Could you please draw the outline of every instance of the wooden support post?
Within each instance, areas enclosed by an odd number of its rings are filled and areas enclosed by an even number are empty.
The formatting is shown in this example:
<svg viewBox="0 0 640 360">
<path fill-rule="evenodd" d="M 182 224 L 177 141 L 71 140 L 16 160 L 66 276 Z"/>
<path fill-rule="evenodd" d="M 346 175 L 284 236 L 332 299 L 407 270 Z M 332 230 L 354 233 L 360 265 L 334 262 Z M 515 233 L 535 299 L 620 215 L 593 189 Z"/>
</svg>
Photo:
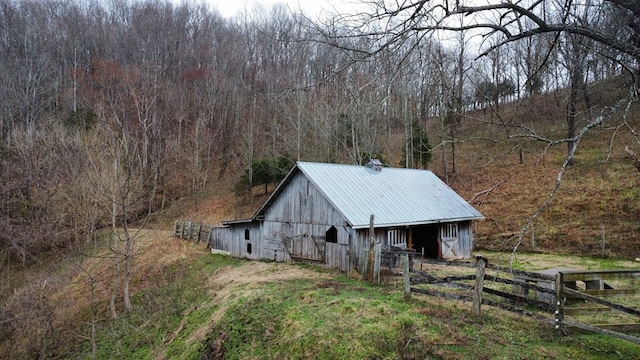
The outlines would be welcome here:
<svg viewBox="0 0 640 360">
<path fill-rule="evenodd" d="M 207 246 L 210 247 L 211 247 L 213 243 L 213 239 L 214 233 L 213 229 L 210 229 L 207 239 Z"/>
<path fill-rule="evenodd" d="M 564 303 L 562 294 L 563 290 L 564 281 L 563 280 L 563 272 L 558 272 L 556 276 L 555 285 L 556 296 L 555 297 L 556 302 L 555 321 L 555 329 L 561 334 L 566 335 L 563 322 L 564 318 Z"/>
<path fill-rule="evenodd" d="M 189 241 L 190 239 L 191 241 L 192 231 L 193 229 L 192 222 L 188 221 L 190 222 L 187 222 L 187 227 L 186 231 L 185 240 Z"/>
<path fill-rule="evenodd" d="M 531 224 L 531 245 L 532 251 L 536 251 L 535 233 L 535 226 L 533 222 Z"/>
<path fill-rule="evenodd" d="M 381 243 L 377 243 L 374 247 L 374 262 L 373 269 L 374 267 L 373 274 L 373 283 L 377 285 L 381 284 L 381 279 L 380 275 L 381 271 L 381 261 L 382 245 Z"/>
<path fill-rule="evenodd" d="M 410 283 L 409 260 L 408 254 L 402 254 L 401 256 L 402 270 L 403 280 L 404 292 L 404 296 L 405 300 L 409 299 L 410 297 L 411 288 Z"/>
<path fill-rule="evenodd" d="M 485 273 L 485 269 L 487 264 L 487 259 L 479 256 L 476 257 L 477 263 L 477 268 L 476 279 L 473 298 L 473 303 L 472 314 L 477 316 L 481 316 L 481 306 L 483 294 L 483 286 Z"/>
<path fill-rule="evenodd" d="M 368 275 L 368 252 L 367 250 L 366 252 L 364 248 L 360 250 L 360 259 L 359 257 L 360 266 L 362 273 L 362 280 L 366 282 Z"/>
</svg>

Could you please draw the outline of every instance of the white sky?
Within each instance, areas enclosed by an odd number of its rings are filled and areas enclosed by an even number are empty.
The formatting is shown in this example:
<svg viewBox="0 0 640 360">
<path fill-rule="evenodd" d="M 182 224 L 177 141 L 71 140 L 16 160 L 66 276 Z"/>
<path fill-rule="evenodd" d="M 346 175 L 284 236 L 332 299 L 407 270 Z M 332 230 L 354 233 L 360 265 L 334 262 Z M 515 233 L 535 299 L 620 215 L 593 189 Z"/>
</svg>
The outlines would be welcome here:
<svg viewBox="0 0 640 360">
<path fill-rule="evenodd" d="M 256 4 L 259 4 L 268 10 L 276 3 L 280 3 L 284 4 L 293 11 L 297 12 L 301 10 L 307 15 L 313 18 L 316 18 L 328 12 L 343 11 L 348 11 L 349 8 L 355 8 L 359 2 L 358 0 L 203 0 L 217 8 L 221 15 L 228 18 L 232 17 L 242 10 L 254 8 Z"/>
</svg>

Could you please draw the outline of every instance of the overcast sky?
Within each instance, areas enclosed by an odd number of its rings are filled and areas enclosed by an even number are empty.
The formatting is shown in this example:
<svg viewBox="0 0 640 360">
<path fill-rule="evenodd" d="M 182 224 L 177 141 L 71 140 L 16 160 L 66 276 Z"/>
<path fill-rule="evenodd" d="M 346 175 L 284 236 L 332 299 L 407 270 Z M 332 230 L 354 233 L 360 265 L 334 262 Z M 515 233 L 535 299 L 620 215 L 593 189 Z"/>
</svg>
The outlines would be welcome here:
<svg viewBox="0 0 640 360">
<path fill-rule="evenodd" d="M 204 0 L 217 8 L 220 13 L 226 17 L 233 17 L 237 12 L 246 8 L 251 10 L 257 3 L 269 10 L 273 4 L 282 3 L 289 7 L 292 11 L 297 12 L 301 10 L 306 14 L 313 18 L 324 12 L 335 12 L 334 7 L 341 11 L 348 11 L 349 7 L 354 8 L 359 0 Z"/>
</svg>

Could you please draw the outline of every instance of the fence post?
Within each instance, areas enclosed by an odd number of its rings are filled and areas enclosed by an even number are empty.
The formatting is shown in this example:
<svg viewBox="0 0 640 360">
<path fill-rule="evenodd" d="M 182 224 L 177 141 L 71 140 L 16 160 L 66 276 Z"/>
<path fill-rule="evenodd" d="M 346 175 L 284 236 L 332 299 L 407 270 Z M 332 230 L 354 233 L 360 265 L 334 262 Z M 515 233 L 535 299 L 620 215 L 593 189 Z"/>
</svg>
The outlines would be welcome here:
<svg viewBox="0 0 640 360">
<path fill-rule="evenodd" d="M 411 286 L 410 285 L 409 259 L 408 254 L 402 254 L 401 256 L 402 270 L 403 278 L 404 292 L 404 296 L 405 300 L 409 299 L 410 297 Z"/>
<path fill-rule="evenodd" d="M 210 229 L 207 239 L 207 246 L 211 248 L 212 248 L 213 239 L 214 233 L 213 229 Z"/>
<path fill-rule="evenodd" d="M 197 229 L 196 242 L 199 243 L 200 241 L 202 226 L 202 224 L 200 223 L 197 224 Z"/>
<path fill-rule="evenodd" d="M 476 257 L 477 263 L 477 268 L 476 281 L 474 290 L 473 303 L 472 314 L 477 316 L 481 316 L 481 305 L 482 301 L 483 285 L 487 261 L 488 260 L 484 258 L 480 256 Z"/>
<path fill-rule="evenodd" d="M 564 314 L 563 303 L 563 299 L 562 295 L 564 282 L 563 281 L 563 275 L 561 271 L 556 274 L 555 284 L 556 296 L 555 295 L 556 300 L 555 323 L 555 330 L 559 331 L 562 334 L 566 334 L 564 328 L 563 322 Z"/>
<path fill-rule="evenodd" d="M 187 240 L 191 241 L 192 240 L 193 240 L 194 227 L 194 223 L 193 222 L 189 222 L 189 227 Z"/>
<path fill-rule="evenodd" d="M 374 260 L 373 283 L 377 285 L 381 284 L 381 279 L 380 275 L 381 271 L 381 259 L 382 245 L 381 243 L 377 243 L 374 248 Z"/>
<path fill-rule="evenodd" d="M 606 241 L 605 232 L 605 228 L 604 224 L 601 224 L 601 246 L 602 256 L 603 258 L 606 257 Z"/>
<path fill-rule="evenodd" d="M 174 237 L 178 237 L 179 222 L 176 220 L 174 224 Z"/>
<path fill-rule="evenodd" d="M 536 251 L 535 233 L 535 225 L 532 221 L 531 226 L 531 243 L 532 251 Z"/>
</svg>

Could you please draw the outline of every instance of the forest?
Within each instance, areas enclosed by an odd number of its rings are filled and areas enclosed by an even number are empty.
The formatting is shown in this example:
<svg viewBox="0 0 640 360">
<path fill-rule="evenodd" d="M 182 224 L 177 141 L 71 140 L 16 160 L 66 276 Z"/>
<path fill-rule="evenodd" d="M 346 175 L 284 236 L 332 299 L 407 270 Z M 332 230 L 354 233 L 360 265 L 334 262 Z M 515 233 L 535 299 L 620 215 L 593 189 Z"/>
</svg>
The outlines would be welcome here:
<svg viewBox="0 0 640 360">
<path fill-rule="evenodd" d="M 455 181 L 462 144 L 488 145 L 507 142 L 517 153 L 533 142 L 548 147 L 567 144 L 565 168 L 569 164 L 583 133 L 615 117 L 611 125 L 636 136 L 633 126 L 622 113 L 635 102 L 639 53 L 640 10 L 635 2 L 623 0 L 531 1 L 516 5 L 498 2 L 476 7 L 455 1 L 362 2 L 361 12 L 312 18 L 281 5 L 247 10 L 227 19 L 205 3 L 160 1 L 0 0 L 0 250 L 12 261 L 28 265 L 43 254 L 92 240 L 100 230 L 140 226 L 145 219 L 188 195 L 233 183 L 240 194 L 255 184 L 273 182 L 296 160 L 353 163 L 375 156 L 390 166 L 431 168 L 448 182 Z M 597 85 L 614 84 L 595 94 Z M 261 171 L 270 164 L 281 164 L 280 168 Z"/>
</svg>

